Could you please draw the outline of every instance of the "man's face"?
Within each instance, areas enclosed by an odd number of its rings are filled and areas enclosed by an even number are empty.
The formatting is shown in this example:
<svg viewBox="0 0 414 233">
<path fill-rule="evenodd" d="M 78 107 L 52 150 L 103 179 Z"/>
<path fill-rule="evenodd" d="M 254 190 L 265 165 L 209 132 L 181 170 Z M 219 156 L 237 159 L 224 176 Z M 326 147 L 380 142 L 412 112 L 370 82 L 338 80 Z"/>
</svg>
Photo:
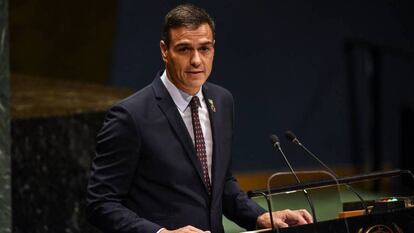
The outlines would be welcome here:
<svg viewBox="0 0 414 233">
<path fill-rule="evenodd" d="M 197 93 L 208 78 L 211 72 L 212 68 L 214 53 L 214 43 L 212 30 L 209 25 L 206 23 L 201 25 L 196 29 L 191 29 L 184 27 L 174 28 L 170 30 L 170 42 L 169 47 L 161 40 L 160 45 L 163 60 L 165 61 L 167 75 L 171 82 L 179 89 L 191 95 Z"/>
</svg>

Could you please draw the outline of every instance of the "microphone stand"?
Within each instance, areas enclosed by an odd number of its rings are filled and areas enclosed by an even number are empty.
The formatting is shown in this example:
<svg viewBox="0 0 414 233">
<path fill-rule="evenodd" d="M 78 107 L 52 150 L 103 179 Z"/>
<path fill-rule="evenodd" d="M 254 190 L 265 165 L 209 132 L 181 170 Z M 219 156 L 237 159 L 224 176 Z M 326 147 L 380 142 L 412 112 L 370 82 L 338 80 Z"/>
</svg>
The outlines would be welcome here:
<svg viewBox="0 0 414 233">
<path fill-rule="evenodd" d="M 279 227 L 275 227 L 274 221 L 273 220 L 273 216 L 271 202 L 269 196 L 263 192 L 255 192 L 256 195 L 260 195 L 264 197 L 266 200 L 268 208 L 272 230 L 276 230 L 277 233 L 279 233 Z M 249 192 L 251 192 L 250 190 Z M 249 194 L 248 195 L 249 197 Z"/>
<path fill-rule="evenodd" d="M 291 172 L 294 176 L 298 184 L 301 184 L 301 182 L 298 177 L 284 153 L 281 148 L 280 143 L 276 135 L 272 135 L 271 137 L 274 150 L 277 146 L 277 148 L 282 155 Z M 314 206 L 309 194 L 306 189 L 302 189 L 302 191 L 308 202 L 311 209 L 312 216 L 315 224 L 316 223 L 317 223 L 316 213 L 314 207 Z"/>
<path fill-rule="evenodd" d="M 301 143 L 297 140 L 297 144 L 310 155 L 323 167 L 328 170 L 329 174 L 330 173 L 337 179 L 338 177 L 335 172 L 331 169 L 324 163 L 315 155 L 310 151 Z M 365 211 L 365 214 L 369 215 L 369 211 L 366 202 L 359 193 L 348 184 L 344 183 L 345 187 L 350 191 L 355 194 L 360 201 Z"/>
<path fill-rule="evenodd" d="M 288 140 L 302 148 L 303 150 L 315 160 L 324 168 L 335 177 L 335 180 L 339 179 L 338 178 L 337 174 L 331 169 L 314 154 L 303 145 L 292 131 L 289 130 L 285 132 L 285 134 Z M 369 211 L 365 201 L 359 193 L 355 190 L 348 184 L 345 184 L 345 187 L 350 191 L 356 195 L 365 211 L 365 214 L 369 215 Z"/>
</svg>

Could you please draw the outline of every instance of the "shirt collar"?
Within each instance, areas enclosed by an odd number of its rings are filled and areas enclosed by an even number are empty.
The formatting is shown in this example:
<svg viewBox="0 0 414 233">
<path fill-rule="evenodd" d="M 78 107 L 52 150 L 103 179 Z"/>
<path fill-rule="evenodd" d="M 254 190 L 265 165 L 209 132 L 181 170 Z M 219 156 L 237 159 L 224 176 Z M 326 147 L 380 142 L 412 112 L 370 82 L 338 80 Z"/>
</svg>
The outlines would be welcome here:
<svg viewBox="0 0 414 233">
<path fill-rule="evenodd" d="M 167 89 L 169 93 L 177 107 L 181 112 L 184 112 L 187 108 L 193 96 L 190 95 L 182 91 L 175 86 L 168 78 L 166 73 L 166 69 L 164 71 L 160 78 L 164 85 Z M 199 97 L 200 101 L 204 101 L 204 98 L 202 92 L 202 88 L 200 88 L 200 90 L 194 95 L 198 97 Z"/>
</svg>

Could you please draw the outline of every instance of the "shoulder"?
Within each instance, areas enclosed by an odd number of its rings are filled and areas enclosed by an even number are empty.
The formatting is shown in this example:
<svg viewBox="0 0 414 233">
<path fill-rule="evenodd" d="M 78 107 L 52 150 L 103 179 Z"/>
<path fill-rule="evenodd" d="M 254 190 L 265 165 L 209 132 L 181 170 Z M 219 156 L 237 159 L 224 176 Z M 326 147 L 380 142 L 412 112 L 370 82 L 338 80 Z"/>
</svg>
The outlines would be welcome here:
<svg viewBox="0 0 414 233">
<path fill-rule="evenodd" d="M 125 98 L 118 101 L 112 105 L 111 109 L 116 108 L 122 108 L 128 111 L 132 111 L 135 109 L 141 109 L 145 107 L 147 105 L 154 101 L 155 98 L 152 90 L 151 85 L 147 85 L 147 86 L 135 92 L 129 96 Z"/>
<path fill-rule="evenodd" d="M 206 82 L 203 87 L 204 87 L 205 91 L 211 95 L 219 97 L 226 98 L 232 101 L 233 99 L 233 97 L 230 91 L 227 89 L 223 87 L 216 84 L 210 82 Z"/>
<path fill-rule="evenodd" d="M 153 109 L 155 105 L 155 98 L 150 84 L 125 98 L 120 100 L 112 105 L 108 110 L 106 114 L 106 119 L 110 118 L 119 119 L 127 119 L 131 120 L 144 114 L 150 109 Z"/>
<path fill-rule="evenodd" d="M 149 100 L 154 99 L 154 95 L 152 90 L 151 85 L 149 85 L 137 91 L 131 95 L 121 100 L 114 105 L 117 105 L 122 106 L 126 108 L 135 108 L 148 102 Z"/>
</svg>

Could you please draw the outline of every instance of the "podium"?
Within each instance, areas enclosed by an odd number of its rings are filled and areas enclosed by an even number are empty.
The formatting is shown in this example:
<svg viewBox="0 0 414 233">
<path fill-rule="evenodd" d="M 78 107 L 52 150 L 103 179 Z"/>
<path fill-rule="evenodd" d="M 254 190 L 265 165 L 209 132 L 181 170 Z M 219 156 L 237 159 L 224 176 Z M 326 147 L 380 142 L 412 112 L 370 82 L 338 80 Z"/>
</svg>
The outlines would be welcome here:
<svg viewBox="0 0 414 233">
<path fill-rule="evenodd" d="M 409 233 L 414 232 L 414 207 L 412 199 L 410 199 L 410 203 L 401 208 L 391 208 L 381 209 L 381 211 L 374 211 L 376 206 L 370 209 L 369 213 L 363 211 L 365 214 L 358 216 L 328 220 L 305 225 L 297 226 L 286 228 L 277 228 L 258 231 L 261 232 L 290 233 Z M 251 197 L 265 196 L 267 200 L 269 200 L 269 196 L 283 192 L 289 192 L 293 190 L 300 190 L 315 187 L 343 184 L 348 184 L 356 181 L 377 179 L 384 177 L 391 177 L 405 175 L 414 176 L 409 170 L 394 170 L 392 171 L 371 173 L 349 177 L 335 179 L 334 181 L 330 180 L 325 180 L 282 187 L 278 188 L 263 190 L 249 191 L 248 194 Z M 271 206 L 269 202 L 269 210 L 271 210 Z M 369 203 L 364 200 L 364 204 Z"/>
<path fill-rule="evenodd" d="M 316 223 L 286 228 L 279 228 L 279 233 L 410 233 L 414 232 L 414 208 L 409 208 L 389 213 L 365 215 L 341 219 L 330 220 Z M 260 232 L 272 233 L 278 231 L 269 229 Z"/>
</svg>

